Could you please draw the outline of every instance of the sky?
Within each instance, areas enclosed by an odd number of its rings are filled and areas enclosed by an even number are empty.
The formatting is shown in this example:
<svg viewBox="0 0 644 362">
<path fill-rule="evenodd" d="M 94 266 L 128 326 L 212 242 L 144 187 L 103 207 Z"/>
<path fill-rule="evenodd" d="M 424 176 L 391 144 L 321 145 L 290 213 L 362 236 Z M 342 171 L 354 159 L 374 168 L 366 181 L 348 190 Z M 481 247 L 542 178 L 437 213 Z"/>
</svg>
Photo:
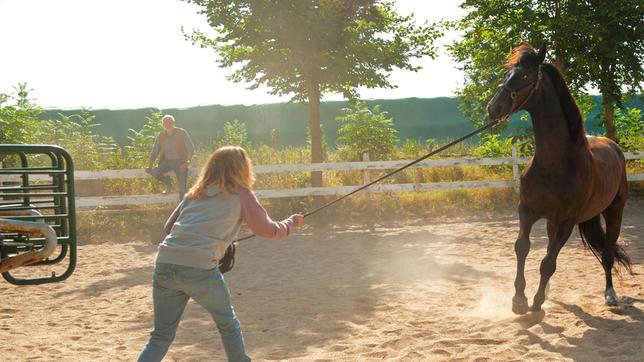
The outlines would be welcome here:
<svg viewBox="0 0 644 362">
<path fill-rule="evenodd" d="M 0 0 L 0 31 L 2 35 L 0 63 L 0 92 L 10 92 L 20 83 L 27 83 L 31 98 L 41 107 L 66 109 L 84 107 L 94 109 L 120 109 L 150 107 L 165 108 L 182 108 L 203 105 L 263 104 L 289 101 L 289 97 L 270 95 L 267 88 L 248 90 L 248 84 L 230 82 L 225 77 L 231 73 L 231 69 L 219 68 L 216 62 L 217 56 L 212 49 L 203 49 L 185 40 L 181 31 L 182 26 L 188 30 L 197 29 L 213 34 L 204 17 L 198 14 L 199 6 L 175 0 Z M 398 89 L 359 89 L 362 99 L 391 99 L 411 97 L 427 98 L 449 96 L 462 84 L 463 76 L 442 46 L 455 38 L 455 34 L 448 34 L 440 43 L 438 58 L 416 59 L 412 64 L 424 67 L 417 73 L 395 69 L 389 78 Z M 416 21 L 433 23 L 442 19 L 457 19 L 462 13 L 459 0 L 397 0 L 397 9 L 402 14 L 414 13 Z M 342 100 L 340 94 L 327 94 L 322 100 Z"/>
</svg>

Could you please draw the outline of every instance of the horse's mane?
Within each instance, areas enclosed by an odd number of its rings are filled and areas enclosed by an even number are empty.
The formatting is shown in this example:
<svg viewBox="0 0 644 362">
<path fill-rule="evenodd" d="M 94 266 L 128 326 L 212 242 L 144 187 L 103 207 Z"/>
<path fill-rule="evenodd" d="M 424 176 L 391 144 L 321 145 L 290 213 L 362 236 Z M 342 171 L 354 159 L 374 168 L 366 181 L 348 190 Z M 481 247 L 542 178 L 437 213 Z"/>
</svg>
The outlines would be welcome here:
<svg viewBox="0 0 644 362">
<path fill-rule="evenodd" d="M 505 66 L 508 69 L 520 64 L 525 65 L 526 62 L 536 63 L 538 58 L 537 52 L 535 50 L 530 44 L 524 43 L 519 46 L 514 48 L 513 48 L 508 56 Z"/>
<path fill-rule="evenodd" d="M 542 63 L 542 71 L 548 75 L 555 89 L 561 105 L 568 127 L 570 135 L 572 140 L 584 139 L 585 134 L 583 118 L 574 98 L 569 90 L 559 69 L 550 63 Z"/>
<path fill-rule="evenodd" d="M 574 98 L 566 84 L 561 72 L 552 63 L 543 63 L 539 64 L 539 56 L 537 52 L 531 45 L 524 43 L 512 50 L 505 65 L 506 68 L 511 68 L 517 65 L 521 65 L 527 67 L 533 67 L 541 65 L 542 71 L 550 78 L 560 102 L 567 124 L 569 130 L 570 136 L 573 141 L 581 139 L 585 139 L 585 134 L 583 118 Z"/>
</svg>

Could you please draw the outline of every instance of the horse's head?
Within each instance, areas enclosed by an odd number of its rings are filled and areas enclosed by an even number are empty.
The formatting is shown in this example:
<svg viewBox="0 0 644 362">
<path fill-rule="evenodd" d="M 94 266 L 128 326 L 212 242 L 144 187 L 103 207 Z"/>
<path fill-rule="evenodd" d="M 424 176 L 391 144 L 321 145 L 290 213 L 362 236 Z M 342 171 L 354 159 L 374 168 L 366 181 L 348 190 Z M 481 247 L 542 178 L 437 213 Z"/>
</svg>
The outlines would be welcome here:
<svg viewBox="0 0 644 362">
<path fill-rule="evenodd" d="M 544 44 L 537 52 L 531 45 L 524 44 L 512 50 L 505 65 L 507 69 L 503 81 L 490 101 L 487 106 L 488 116 L 491 120 L 505 119 L 518 110 L 524 109 L 529 105 L 531 99 L 538 88 L 542 77 L 540 66 L 544 61 L 546 53 L 546 48 Z"/>
</svg>

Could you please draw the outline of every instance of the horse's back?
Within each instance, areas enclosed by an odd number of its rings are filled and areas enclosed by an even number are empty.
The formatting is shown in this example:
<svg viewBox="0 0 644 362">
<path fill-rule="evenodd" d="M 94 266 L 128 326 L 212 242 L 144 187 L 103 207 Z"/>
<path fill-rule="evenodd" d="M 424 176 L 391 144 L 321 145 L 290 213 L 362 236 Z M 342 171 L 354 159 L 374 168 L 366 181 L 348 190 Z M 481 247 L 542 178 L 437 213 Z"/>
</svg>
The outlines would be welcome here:
<svg viewBox="0 0 644 362">
<path fill-rule="evenodd" d="M 548 168 L 534 158 L 529 161 L 521 177 L 521 203 L 540 216 L 547 218 L 565 218 L 569 213 L 578 223 L 587 220 L 602 212 L 618 197 L 627 198 L 627 190 L 624 155 L 615 142 L 605 137 L 587 136 L 588 144 L 570 157 L 562 161 L 559 168 L 555 170 Z"/>
<path fill-rule="evenodd" d="M 593 187 L 591 200 L 589 200 L 582 219 L 585 220 L 594 216 L 605 209 L 617 199 L 624 202 L 628 196 L 628 190 L 626 180 L 625 158 L 618 145 L 613 141 L 605 137 L 592 136 L 588 136 L 588 141 L 591 158 L 592 170 L 591 174 Z"/>
<path fill-rule="evenodd" d="M 617 144 L 612 140 L 608 138 L 600 136 L 587 136 L 590 153 L 594 163 L 599 167 L 601 167 L 604 174 L 609 177 L 613 178 L 617 176 L 625 176 L 625 159 L 623 153 Z"/>
</svg>

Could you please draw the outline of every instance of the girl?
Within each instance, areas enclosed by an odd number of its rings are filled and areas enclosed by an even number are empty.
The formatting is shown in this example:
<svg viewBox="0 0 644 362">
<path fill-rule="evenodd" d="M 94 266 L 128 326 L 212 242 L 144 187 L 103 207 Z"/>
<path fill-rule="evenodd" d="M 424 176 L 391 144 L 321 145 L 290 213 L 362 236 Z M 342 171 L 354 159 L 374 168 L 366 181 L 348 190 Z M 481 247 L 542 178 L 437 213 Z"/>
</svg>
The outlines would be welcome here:
<svg viewBox="0 0 644 362">
<path fill-rule="evenodd" d="M 230 302 L 230 294 L 224 279 L 217 266 L 226 249 L 237 236 L 242 220 L 246 222 L 252 232 L 261 237 L 276 239 L 284 238 L 294 229 L 303 225 L 303 216 L 297 213 L 280 222 L 273 222 L 251 191 L 254 180 L 251 162 L 245 150 L 240 147 L 227 146 L 216 150 L 203 168 L 197 181 L 174 211 L 165 224 L 166 237 L 159 246 L 153 280 L 154 327 L 149 341 L 139 356 L 139 361 L 161 361 L 175 336 L 176 329 L 188 300 L 192 298 L 210 313 L 217 326 L 229 361 L 251 361 L 246 354 L 240 326 Z"/>
</svg>

